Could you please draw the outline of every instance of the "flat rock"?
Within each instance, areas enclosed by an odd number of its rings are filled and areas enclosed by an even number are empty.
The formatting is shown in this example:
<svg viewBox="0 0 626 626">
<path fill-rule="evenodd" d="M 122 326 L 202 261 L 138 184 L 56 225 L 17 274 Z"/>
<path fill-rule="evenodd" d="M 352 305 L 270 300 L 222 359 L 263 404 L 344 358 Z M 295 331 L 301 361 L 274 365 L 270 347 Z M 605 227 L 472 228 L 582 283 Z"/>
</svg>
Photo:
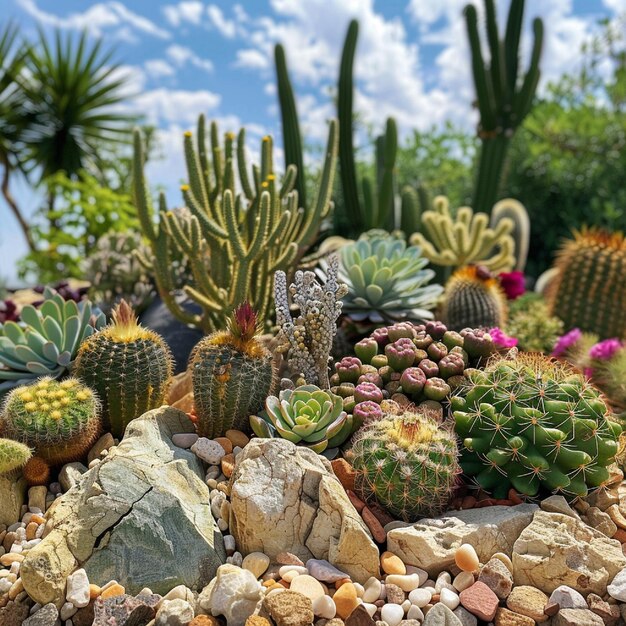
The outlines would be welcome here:
<svg viewBox="0 0 626 626">
<path fill-rule="evenodd" d="M 553 495 L 539 502 L 541 509 L 550 512 L 559 513 L 579 519 L 580 517 L 577 512 L 572 509 L 566 499 L 560 495 Z"/>
<path fill-rule="evenodd" d="M 549 594 L 562 585 L 566 585 L 585 595 L 592 592 L 602 596 L 607 593 L 607 586 L 621 569 L 626 566 L 626 557 L 622 554 L 621 543 L 608 537 L 579 520 L 563 514 L 538 511 L 534 516 L 531 524 L 524 529 L 515 543 L 512 556 L 515 584 L 533 586 Z"/>
<path fill-rule="evenodd" d="M 329 461 L 306 448 L 282 439 L 254 439 L 238 454 L 235 470 L 231 479 L 231 506 L 230 531 L 235 538 L 238 549 L 244 554 L 257 551 L 264 553 L 273 559 L 282 552 L 292 553 L 305 562 L 312 558 L 326 560 L 358 582 L 364 583 L 369 577 L 379 575 L 379 552 L 367 528 L 332 471 Z"/>
<path fill-rule="evenodd" d="M 72 462 L 64 465 L 59 472 L 58 481 L 60 484 L 63 491 L 66 492 L 77 483 L 88 470 L 88 468 L 83 464 L 79 462 Z"/>
<path fill-rule="evenodd" d="M 548 603 L 549 599 L 547 595 L 541 591 L 530 586 L 515 586 L 506 601 L 507 607 L 512 611 L 529 617 L 539 623 L 547 621 L 549 618 L 544 612 L 544 608 Z"/>
<path fill-rule="evenodd" d="M 463 623 L 456 614 L 443 604 L 437 603 L 426 615 L 424 620 L 422 626 L 463 626 Z"/>
<path fill-rule="evenodd" d="M 495 552 L 502 552 L 510 556 L 515 542 L 524 528 L 530 524 L 538 507 L 531 504 L 522 504 L 514 506 L 497 506 L 448 512 L 444 517 L 424 519 L 413 525 L 390 530 L 387 535 L 387 549 L 400 557 L 405 564 L 419 567 L 427 571 L 431 577 L 436 577 L 441 571 L 449 569 L 455 562 L 455 550 L 465 543 L 472 545 L 475 549 L 481 562 L 487 562 Z"/>
<path fill-rule="evenodd" d="M 53 603 L 49 603 L 43 606 L 23 622 L 23 626 L 55 626 L 59 615 L 57 607 Z"/>
<path fill-rule="evenodd" d="M 602 618 L 587 609 L 561 609 L 555 616 L 552 621 L 552 626 L 604 626 L 604 622 Z"/>
<path fill-rule="evenodd" d="M 90 582 L 101 586 L 114 578 L 132 595 L 147 587 L 162 595 L 180 583 L 192 589 L 201 589 L 210 581 L 226 557 L 222 536 L 210 512 L 208 488 L 205 483 L 202 464 L 193 453 L 174 446 L 172 436 L 177 433 L 194 431 L 194 425 L 185 413 L 169 407 L 160 407 L 129 423 L 122 442 L 101 462 L 88 471 L 76 486 L 56 500 L 48 512 L 47 534 L 42 542 L 30 551 L 22 563 L 20 572 L 25 589 L 34 600 L 42 604 L 51 602 L 58 606 L 62 604 L 67 576 L 79 566 L 85 569 Z"/>
<path fill-rule="evenodd" d="M 311 600 L 305 596 L 299 593 L 290 591 L 274 594 L 265 598 L 263 602 L 263 609 L 270 615 L 276 626 L 307 626 L 313 623 L 314 617 Z"/>
<path fill-rule="evenodd" d="M 21 520 L 21 509 L 26 500 L 27 484 L 23 478 L 15 479 L 0 475 L 0 502 L 3 504 L 0 508 L 0 525 L 10 526 Z"/>
</svg>

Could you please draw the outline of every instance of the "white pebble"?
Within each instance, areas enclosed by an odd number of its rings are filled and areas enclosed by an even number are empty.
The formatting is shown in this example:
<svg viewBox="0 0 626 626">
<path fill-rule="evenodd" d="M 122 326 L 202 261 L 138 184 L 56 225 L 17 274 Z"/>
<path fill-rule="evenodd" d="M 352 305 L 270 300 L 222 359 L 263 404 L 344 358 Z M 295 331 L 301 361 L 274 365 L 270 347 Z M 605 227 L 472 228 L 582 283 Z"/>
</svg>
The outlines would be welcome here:
<svg viewBox="0 0 626 626">
<path fill-rule="evenodd" d="M 417 605 L 412 604 L 407 613 L 407 619 L 414 619 L 420 621 L 424 621 L 424 614 L 421 609 Z"/>
<path fill-rule="evenodd" d="M 278 587 L 275 587 L 265 594 L 265 597 L 271 597 L 269 596 L 274 595 L 277 593 L 281 593 L 287 590 L 281 586 Z"/>
<path fill-rule="evenodd" d="M 224 541 L 225 549 L 228 551 L 233 551 L 236 549 L 236 545 L 235 541 L 234 536 L 230 535 L 225 535 L 224 537 Z"/>
<path fill-rule="evenodd" d="M 386 622 L 390 626 L 397 626 L 403 620 L 404 616 L 404 611 L 400 605 L 394 604 L 387 604 L 382 607 L 381 612 L 381 619 Z"/>
<path fill-rule="evenodd" d="M 474 577 L 473 573 L 469 572 L 462 571 L 454 578 L 453 583 L 454 588 L 459 592 L 463 591 L 468 588 L 474 584 Z"/>
<path fill-rule="evenodd" d="M 228 523 L 225 519 L 221 518 L 220 517 L 217 521 L 217 525 L 220 531 L 225 532 L 229 527 Z"/>
<path fill-rule="evenodd" d="M 81 568 L 77 570 L 67 578 L 67 590 L 66 597 L 67 601 L 72 603 L 75 607 L 80 608 L 85 607 L 89 604 L 90 598 L 90 594 L 89 581 L 85 570 Z"/>
<path fill-rule="evenodd" d="M 353 584 L 356 590 L 358 599 L 359 598 L 363 598 L 364 592 L 364 587 L 360 584 L 356 582 L 353 583 Z"/>
<path fill-rule="evenodd" d="M 278 572 L 283 579 L 286 573 L 290 571 L 294 571 L 300 574 L 308 574 L 307 568 L 303 566 L 291 565 L 285 565 L 281 566 Z"/>
<path fill-rule="evenodd" d="M 419 588 L 414 590 L 409 593 L 409 599 L 412 604 L 420 608 L 426 606 L 431 600 L 433 594 L 429 588 Z"/>
<path fill-rule="evenodd" d="M 440 592 L 441 589 L 444 588 L 445 584 L 451 584 L 451 576 L 448 572 L 444 571 L 438 575 L 435 585 L 436 592 Z"/>
<path fill-rule="evenodd" d="M 418 574 L 413 574 L 409 575 L 388 575 L 384 581 L 389 584 L 394 584 L 404 591 L 409 592 L 419 587 L 420 585 L 420 579 Z M 392 626 L 391 624 L 388 626 Z"/>
<path fill-rule="evenodd" d="M 363 605 L 367 612 L 369 616 L 373 618 L 376 612 L 378 607 L 374 604 L 370 603 L 365 603 L 364 601 Z"/>
<path fill-rule="evenodd" d="M 454 592 L 446 588 L 443 588 L 440 593 L 440 602 L 446 606 L 451 610 L 455 609 L 459 606 L 460 600 L 458 595 Z"/>
<path fill-rule="evenodd" d="M 300 574 L 298 571 L 292 570 L 288 570 L 282 577 L 282 579 L 286 582 L 291 583 L 297 577 L 304 574 Z"/>
<path fill-rule="evenodd" d="M 373 603 L 379 599 L 382 587 L 382 583 L 375 577 L 370 577 L 366 582 L 364 587 L 364 591 L 362 597 L 364 603 Z"/>
<path fill-rule="evenodd" d="M 419 576 L 420 582 L 421 587 L 428 579 L 428 573 L 424 570 L 420 568 L 414 566 L 406 565 L 406 571 L 407 575 L 416 574 Z"/>
<path fill-rule="evenodd" d="M 211 465 L 219 465 L 222 459 L 226 454 L 226 452 L 222 446 L 217 442 L 201 436 L 191 447 L 191 451 L 202 460 Z"/>
<path fill-rule="evenodd" d="M 315 616 L 326 619 L 333 619 L 336 614 L 336 607 L 334 601 L 329 596 L 325 595 L 315 599 L 312 604 L 313 611 Z"/>
<path fill-rule="evenodd" d="M 410 601 L 411 600 L 406 599 L 401 605 L 405 614 L 406 614 L 412 605 Z"/>
<path fill-rule="evenodd" d="M 7 579 L 6 578 L 2 578 L 1 580 L 0 578 L 0 595 L 8 592 L 10 588 L 11 588 L 13 583 Z"/>
</svg>

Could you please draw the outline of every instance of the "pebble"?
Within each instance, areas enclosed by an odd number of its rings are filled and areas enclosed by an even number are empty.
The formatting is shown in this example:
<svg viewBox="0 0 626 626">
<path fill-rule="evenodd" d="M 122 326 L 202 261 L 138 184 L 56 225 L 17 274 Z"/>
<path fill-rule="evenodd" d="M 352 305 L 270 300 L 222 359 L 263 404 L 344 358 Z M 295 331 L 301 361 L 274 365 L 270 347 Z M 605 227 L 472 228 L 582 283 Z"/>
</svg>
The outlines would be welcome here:
<svg viewBox="0 0 626 626">
<path fill-rule="evenodd" d="M 233 452 L 233 443 L 226 437 L 218 437 L 214 439 L 214 440 L 220 444 L 224 449 L 227 454 Z"/>
<path fill-rule="evenodd" d="M 221 468 L 222 472 L 226 478 L 230 478 L 234 470 L 235 464 L 235 457 L 234 453 L 230 453 L 225 455 L 221 460 Z"/>
<path fill-rule="evenodd" d="M 589 608 L 585 599 L 577 590 L 565 585 L 562 585 L 553 591 L 549 598 L 549 603 L 555 603 L 559 605 L 561 609 L 566 609 L 570 608 L 575 609 L 584 609 Z"/>
<path fill-rule="evenodd" d="M 412 604 L 408 611 L 406 615 L 407 619 L 413 619 L 417 620 L 421 622 L 424 618 L 424 614 L 421 609 L 421 608 L 416 605 Z"/>
<path fill-rule="evenodd" d="M 495 626 L 535 626 L 534 620 L 528 617 L 513 612 L 500 606 L 497 611 L 495 618 Z"/>
<path fill-rule="evenodd" d="M 484 566 L 481 571 L 478 580 L 484 583 L 497 595 L 500 600 L 505 600 L 511 592 L 513 585 L 513 577 L 510 571 L 500 559 L 491 558 Z"/>
<path fill-rule="evenodd" d="M 364 591 L 362 597 L 364 603 L 372 603 L 379 599 L 382 589 L 382 585 L 381 581 L 374 577 L 370 577 L 366 582 L 364 587 Z"/>
<path fill-rule="evenodd" d="M 509 571 L 513 574 L 513 565 L 511 559 L 505 553 L 499 552 L 494 554 L 493 554 L 492 558 L 494 558 L 499 560 L 506 566 Z"/>
<path fill-rule="evenodd" d="M 452 583 L 455 589 L 460 592 L 470 587 L 475 582 L 473 573 L 465 571 L 462 571 L 455 577 Z"/>
<path fill-rule="evenodd" d="M 22 554 L 14 553 L 9 553 L 0 557 L 0 562 L 3 566 L 7 567 L 11 566 L 11 564 L 15 562 L 19 562 L 23 561 L 24 557 Z"/>
<path fill-rule="evenodd" d="M 544 609 L 549 601 L 548 596 L 540 590 L 534 587 L 525 585 L 514 587 L 506 602 L 507 607 L 511 610 L 522 615 L 528 616 L 538 622 L 543 622 L 548 620 L 548 616 L 544 615 Z"/>
<path fill-rule="evenodd" d="M 440 593 L 440 602 L 446 606 L 451 610 L 455 610 L 460 603 L 459 595 L 454 592 L 446 588 L 443 588 Z"/>
<path fill-rule="evenodd" d="M 67 602 L 62 605 L 59 614 L 61 620 L 68 620 L 77 612 L 78 608 L 74 606 L 71 602 Z"/>
<path fill-rule="evenodd" d="M 270 558 L 262 552 L 252 552 L 245 557 L 242 562 L 242 568 L 251 572 L 258 579 L 266 572 L 270 564 Z"/>
<path fill-rule="evenodd" d="M 338 569 L 326 560 L 314 559 L 309 559 L 306 563 L 306 568 L 311 576 L 315 578 L 319 581 L 333 583 L 339 580 L 350 578 L 347 574 Z"/>
<path fill-rule="evenodd" d="M 295 576 L 290 585 L 290 590 L 301 593 L 303 595 L 309 598 L 312 602 L 319 598 L 325 597 L 325 590 L 321 583 L 313 577 L 307 574 Z"/>
<path fill-rule="evenodd" d="M 55 626 L 59 615 L 57 607 L 54 604 L 50 603 L 45 605 L 35 612 L 31 614 L 31 616 L 22 622 L 22 626 Z"/>
<path fill-rule="evenodd" d="M 477 626 L 478 621 L 476 617 L 464 608 L 460 606 L 453 611 L 453 613 L 460 621 L 462 626 Z"/>
<path fill-rule="evenodd" d="M 102 452 L 111 448 L 115 445 L 115 441 L 111 433 L 107 432 L 99 438 L 89 451 L 87 458 L 89 464 L 94 460 L 98 460 Z"/>
<path fill-rule="evenodd" d="M 386 583 L 393 584 L 397 585 L 401 589 L 406 592 L 412 591 L 420 586 L 420 578 L 419 574 L 412 574 L 408 575 L 389 575 L 385 578 Z"/>
<path fill-rule="evenodd" d="M 194 596 L 192 591 L 185 586 L 186 585 L 181 584 L 171 589 L 162 599 L 158 606 L 160 606 L 163 602 L 177 599 L 181 599 L 189 602 L 193 601 Z"/>
<path fill-rule="evenodd" d="M 460 598 L 461 604 L 470 612 L 480 619 L 489 622 L 494 619 L 499 604 L 499 600 L 495 593 L 485 584 L 477 581 L 469 588 L 460 593 Z"/>
<path fill-rule="evenodd" d="M 244 432 L 237 430 L 231 429 L 226 431 L 225 436 L 232 442 L 233 446 L 237 446 L 241 448 L 245 447 L 249 442 L 249 438 Z"/>
<path fill-rule="evenodd" d="M 326 595 L 315 598 L 312 603 L 314 615 L 320 618 L 327 619 L 333 619 L 336 614 L 336 607 L 333 599 Z"/>
<path fill-rule="evenodd" d="M 123 595 L 125 594 L 125 589 L 121 584 L 115 583 L 103 589 L 100 595 L 102 599 Z"/>
<path fill-rule="evenodd" d="M 227 554 L 229 553 L 231 554 L 235 552 L 236 546 L 234 536 L 230 535 L 225 535 L 224 538 L 224 543 Z"/>
<path fill-rule="evenodd" d="M 281 565 L 289 565 L 304 566 L 304 564 L 300 558 L 293 554 L 288 552 L 281 552 L 275 556 L 275 562 Z"/>
<path fill-rule="evenodd" d="M 433 593 L 427 588 L 418 588 L 413 590 L 409 594 L 409 599 L 413 605 L 422 608 L 429 604 L 432 598 Z"/>
<path fill-rule="evenodd" d="M 191 451 L 202 460 L 211 465 L 219 465 L 226 453 L 223 447 L 217 442 L 201 436 L 191 447 Z"/>
<path fill-rule="evenodd" d="M 67 582 L 67 588 L 66 597 L 67 601 L 72 603 L 75 607 L 80 608 L 87 606 L 89 604 L 90 598 L 89 581 L 85 570 L 81 568 L 77 570 L 68 577 Z"/>
<path fill-rule="evenodd" d="M 463 544 L 455 551 L 455 564 L 462 570 L 472 572 L 478 569 L 480 563 L 476 552 L 474 548 L 471 544 Z"/>
<path fill-rule="evenodd" d="M 339 617 L 345 620 L 349 616 L 359 603 L 357 595 L 356 589 L 352 583 L 348 582 L 342 585 L 335 593 L 333 597 L 333 600 L 336 606 L 337 613 Z"/>
<path fill-rule="evenodd" d="M 279 574 L 283 579 L 287 572 L 294 571 L 298 574 L 307 574 L 309 573 L 306 567 L 302 566 L 294 565 L 285 565 L 279 568 Z"/>
<path fill-rule="evenodd" d="M 282 577 L 282 578 L 285 582 L 290 583 L 296 578 L 301 575 L 298 571 L 294 570 L 288 570 Z"/>
<path fill-rule="evenodd" d="M 387 604 L 381 608 L 381 615 L 382 621 L 386 622 L 390 626 L 398 626 L 404 617 L 404 611 L 400 605 L 394 604 Z"/>
<path fill-rule="evenodd" d="M 194 617 L 194 609 L 187 601 L 180 599 L 177 599 L 165 602 L 161 606 L 155 618 L 155 626 L 187 626 Z"/>
<path fill-rule="evenodd" d="M 401 588 L 394 584 L 391 584 L 386 582 L 385 587 L 386 599 L 388 603 L 393 604 L 397 604 L 401 605 L 405 601 L 406 597 L 405 592 Z"/>
<path fill-rule="evenodd" d="M 618 572 L 609 586 L 608 584 L 607 590 L 610 596 L 619 601 L 626 602 L 626 568 Z"/>
<path fill-rule="evenodd" d="M 387 533 L 378 519 L 374 514 L 369 507 L 365 506 L 360 512 L 363 520 L 367 526 L 376 542 L 381 543 L 386 542 Z"/>
<path fill-rule="evenodd" d="M 199 437 L 196 433 L 177 433 L 172 436 L 172 443 L 179 448 L 188 449 L 190 448 L 198 441 Z"/>
<path fill-rule="evenodd" d="M 380 560 L 382 569 L 386 574 L 395 575 L 406 575 L 406 567 L 399 557 L 391 552 L 387 551 L 382 553 Z"/>
</svg>

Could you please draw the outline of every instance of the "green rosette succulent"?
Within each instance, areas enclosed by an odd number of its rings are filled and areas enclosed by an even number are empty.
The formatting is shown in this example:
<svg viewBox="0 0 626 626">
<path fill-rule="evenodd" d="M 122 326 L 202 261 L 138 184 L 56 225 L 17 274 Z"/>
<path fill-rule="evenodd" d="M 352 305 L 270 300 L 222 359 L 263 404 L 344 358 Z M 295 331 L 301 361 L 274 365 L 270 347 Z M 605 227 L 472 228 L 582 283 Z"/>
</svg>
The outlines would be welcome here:
<svg viewBox="0 0 626 626">
<path fill-rule="evenodd" d="M 279 397 L 269 396 L 266 401 L 266 412 L 261 416 L 251 416 L 250 420 L 251 428 L 258 437 L 280 437 L 299 445 L 304 445 L 319 454 L 330 448 L 336 447 L 345 442 L 352 432 L 352 416 L 347 415 L 343 408 L 342 398 L 328 391 L 325 391 L 314 385 L 303 385 L 293 389 L 286 389 L 280 392 Z"/>
</svg>

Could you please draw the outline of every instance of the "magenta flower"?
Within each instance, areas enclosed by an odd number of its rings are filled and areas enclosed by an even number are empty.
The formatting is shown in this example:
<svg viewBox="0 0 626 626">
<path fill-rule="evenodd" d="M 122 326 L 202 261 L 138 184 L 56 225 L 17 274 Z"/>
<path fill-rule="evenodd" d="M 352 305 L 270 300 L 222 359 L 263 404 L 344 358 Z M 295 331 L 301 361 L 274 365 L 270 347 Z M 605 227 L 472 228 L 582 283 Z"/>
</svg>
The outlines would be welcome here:
<svg viewBox="0 0 626 626">
<path fill-rule="evenodd" d="M 518 339 L 507 335 L 498 327 L 495 327 L 489 330 L 489 334 L 498 349 L 503 348 L 511 348 L 517 346 L 518 342 Z"/>
<path fill-rule="evenodd" d="M 506 295 L 507 299 L 514 300 L 525 293 L 525 278 L 523 272 L 519 271 L 514 271 L 510 272 L 501 272 L 498 277 L 500 282 L 500 284 Z"/>
<path fill-rule="evenodd" d="M 554 347 L 552 352 L 552 356 L 563 356 L 571 346 L 575 345 L 579 341 L 582 336 L 582 331 L 578 328 L 574 328 L 564 335 L 559 338 L 556 343 Z"/>
<path fill-rule="evenodd" d="M 604 360 L 608 360 L 612 358 L 616 352 L 622 348 L 622 342 L 617 338 L 610 338 L 595 344 L 589 351 L 589 356 L 594 359 Z"/>
<path fill-rule="evenodd" d="M 586 367 L 584 368 L 583 369 L 583 374 L 589 379 L 593 378 L 593 369 L 590 367 Z"/>
</svg>

